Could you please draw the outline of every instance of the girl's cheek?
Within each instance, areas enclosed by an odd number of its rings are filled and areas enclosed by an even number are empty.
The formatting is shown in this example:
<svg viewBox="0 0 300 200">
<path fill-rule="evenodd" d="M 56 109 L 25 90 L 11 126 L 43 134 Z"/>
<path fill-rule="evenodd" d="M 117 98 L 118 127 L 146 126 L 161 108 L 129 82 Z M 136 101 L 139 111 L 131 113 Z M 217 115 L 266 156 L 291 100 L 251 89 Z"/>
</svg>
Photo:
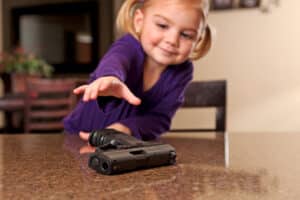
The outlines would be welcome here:
<svg viewBox="0 0 300 200">
<path fill-rule="evenodd" d="M 185 52 L 186 53 L 184 53 L 186 57 L 189 57 L 192 52 L 193 52 L 194 46 L 193 44 L 190 44 L 186 47 Z"/>
<path fill-rule="evenodd" d="M 187 52 L 191 52 L 192 51 L 194 47 L 193 43 L 189 42 L 187 44 L 186 42 L 185 48 Z"/>
<path fill-rule="evenodd" d="M 149 38 L 152 43 L 157 44 L 159 41 L 159 36 L 157 34 L 153 33 L 154 34 L 149 34 Z"/>
</svg>

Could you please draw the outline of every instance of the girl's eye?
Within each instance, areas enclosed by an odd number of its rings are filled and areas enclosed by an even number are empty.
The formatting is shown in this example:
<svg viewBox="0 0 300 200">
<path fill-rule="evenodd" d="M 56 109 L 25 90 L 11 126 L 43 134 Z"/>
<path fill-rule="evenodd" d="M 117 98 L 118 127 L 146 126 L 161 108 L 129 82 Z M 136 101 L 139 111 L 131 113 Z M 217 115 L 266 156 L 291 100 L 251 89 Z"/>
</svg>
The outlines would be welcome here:
<svg viewBox="0 0 300 200">
<path fill-rule="evenodd" d="M 192 40 L 194 37 L 194 36 L 183 32 L 182 34 L 181 32 L 181 36 L 186 39 Z"/>
<path fill-rule="evenodd" d="M 156 24 L 159 28 L 164 29 L 168 28 L 168 25 L 159 23 Z"/>
</svg>

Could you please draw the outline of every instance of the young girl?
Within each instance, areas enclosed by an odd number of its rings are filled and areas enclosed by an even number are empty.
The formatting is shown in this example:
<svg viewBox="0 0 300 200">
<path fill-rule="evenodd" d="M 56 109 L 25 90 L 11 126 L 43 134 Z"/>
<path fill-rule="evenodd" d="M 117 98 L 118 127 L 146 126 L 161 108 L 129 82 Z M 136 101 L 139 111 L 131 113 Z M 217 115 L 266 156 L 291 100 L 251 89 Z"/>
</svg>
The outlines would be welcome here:
<svg viewBox="0 0 300 200">
<path fill-rule="evenodd" d="M 90 84 L 80 86 L 74 90 L 75 95 L 83 94 L 82 99 L 73 112 L 64 119 L 65 130 L 70 133 L 80 133 L 81 138 L 87 139 L 90 131 L 108 128 L 112 128 L 143 140 L 150 140 L 169 130 L 172 117 L 183 102 L 185 88 L 192 79 L 193 65 L 191 61 L 203 57 L 211 47 L 211 32 L 207 24 L 208 0 L 126 0 L 120 9 L 117 21 L 118 28 L 124 35 L 113 44 L 91 76 Z"/>
</svg>

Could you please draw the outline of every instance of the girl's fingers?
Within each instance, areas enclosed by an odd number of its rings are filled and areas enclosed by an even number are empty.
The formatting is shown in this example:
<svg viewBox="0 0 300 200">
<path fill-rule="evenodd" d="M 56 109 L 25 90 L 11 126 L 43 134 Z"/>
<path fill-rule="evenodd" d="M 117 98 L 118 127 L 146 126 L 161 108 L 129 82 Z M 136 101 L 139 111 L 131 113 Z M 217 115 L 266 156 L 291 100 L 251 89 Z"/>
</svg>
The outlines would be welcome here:
<svg viewBox="0 0 300 200">
<path fill-rule="evenodd" d="M 92 83 L 86 88 L 83 98 L 84 101 L 94 100 L 99 96 L 107 96 L 107 92 L 109 87 L 109 82 L 105 80 L 101 79 L 98 80 Z"/>
<path fill-rule="evenodd" d="M 122 84 L 122 87 L 120 93 L 121 91 L 121 97 L 128 101 L 130 104 L 135 105 L 139 105 L 141 102 L 141 100 L 133 94 L 125 84 Z"/>
<path fill-rule="evenodd" d="M 111 84 L 112 81 L 102 81 L 98 88 L 100 89 L 98 90 L 100 94 L 103 93 L 103 94 L 107 92 L 108 92 L 109 88 L 110 88 Z"/>
<path fill-rule="evenodd" d="M 131 104 L 135 105 L 139 105 L 141 102 L 141 100 L 134 95 L 124 83 L 117 79 L 115 79 L 111 81 L 110 85 L 111 86 L 107 89 L 112 91 L 107 93 L 113 96 L 117 96 L 116 97 L 125 99 L 127 101 Z"/>
<path fill-rule="evenodd" d="M 88 86 L 89 85 L 82 85 L 78 87 L 73 90 L 74 95 L 75 94 L 79 94 L 83 93 Z"/>
<path fill-rule="evenodd" d="M 100 86 L 102 81 L 100 80 L 96 80 L 87 87 L 83 96 L 83 101 L 87 101 L 96 99 L 98 95 L 98 89 Z"/>
<path fill-rule="evenodd" d="M 97 88 L 98 88 L 98 96 L 112 96 L 119 97 L 117 91 L 120 86 L 120 81 L 115 79 L 111 80 L 103 80 L 101 83 Z"/>
<path fill-rule="evenodd" d="M 95 81 L 89 85 L 84 85 L 74 89 L 74 93 L 77 94 L 84 93 L 83 96 L 83 101 L 87 101 L 96 99 L 99 96 L 113 96 L 124 99 L 133 105 L 139 105 L 141 102 L 141 100 L 133 94 L 125 84 L 116 78 L 102 78 L 104 79 L 99 79 Z"/>
<path fill-rule="evenodd" d="M 73 90 L 75 91 L 72 91 L 76 94 L 80 94 L 83 93 L 83 98 L 82 96 L 83 101 L 88 101 L 92 99 L 93 98 L 92 95 L 92 91 L 93 91 L 90 85 L 83 85 L 85 86 L 81 86 Z M 95 96 L 94 100 L 96 98 Z"/>
<path fill-rule="evenodd" d="M 79 151 L 80 154 L 92 153 L 95 152 L 96 148 L 89 145 L 88 145 L 81 147 Z"/>
<path fill-rule="evenodd" d="M 90 86 L 86 88 L 83 96 L 83 101 L 89 101 L 90 100 L 91 92 L 91 87 Z"/>
<path fill-rule="evenodd" d="M 102 83 L 100 82 L 102 81 L 100 81 L 96 83 L 91 86 L 91 90 L 90 95 L 91 99 L 93 99 L 93 100 L 97 98 L 100 94 L 99 92 L 99 88 L 100 88 Z"/>
<path fill-rule="evenodd" d="M 80 131 L 79 135 L 82 140 L 88 141 L 88 139 L 90 134 L 87 132 Z"/>
</svg>

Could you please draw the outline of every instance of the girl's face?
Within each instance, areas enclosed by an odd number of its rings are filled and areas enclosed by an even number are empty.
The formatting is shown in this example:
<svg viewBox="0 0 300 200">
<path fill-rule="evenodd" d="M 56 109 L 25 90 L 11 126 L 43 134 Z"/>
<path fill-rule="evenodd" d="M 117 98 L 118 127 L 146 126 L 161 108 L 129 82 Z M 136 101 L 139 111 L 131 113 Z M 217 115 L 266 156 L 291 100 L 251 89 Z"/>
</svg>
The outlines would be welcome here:
<svg viewBox="0 0 300 200">
<path fill-rule="evenodd" d="M 169 0 L 152 0 L 149 6 L 148 6 L 142 10 L 136 10 L 134 22 L 136 30 L 140 35 L 140 40 L 145 52 L 148 56 L 149 61 L 151 61 L 161 66 L 165 66 L 173 64 L 179 64 L 187 60 L 199 36 L 199 27 L 202 19 L 199 10 L 185 2 L 186 0 L 179 1 Z"/>
</svg>

